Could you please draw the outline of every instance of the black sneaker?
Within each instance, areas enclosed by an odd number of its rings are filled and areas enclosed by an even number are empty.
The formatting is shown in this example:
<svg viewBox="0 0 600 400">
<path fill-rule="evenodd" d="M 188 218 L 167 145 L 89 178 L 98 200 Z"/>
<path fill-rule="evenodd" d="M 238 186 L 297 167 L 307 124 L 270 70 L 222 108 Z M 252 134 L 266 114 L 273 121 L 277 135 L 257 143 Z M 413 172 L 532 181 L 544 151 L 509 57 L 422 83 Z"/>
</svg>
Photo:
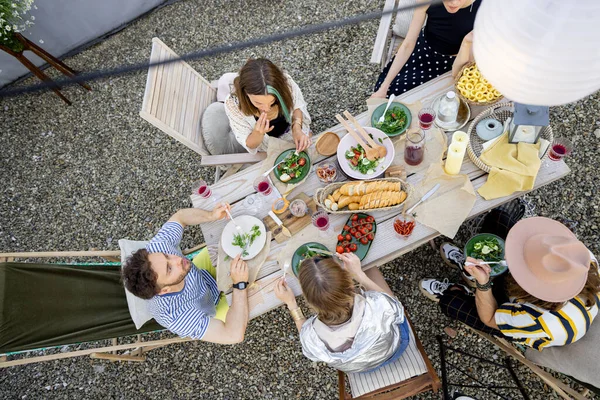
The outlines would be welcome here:
<svg viewBox="0 0 600 400">
<path fill-rule="evenodd" d="M 440 247 L 440 254 L 446 264 L 453 268 L 458 270 L 462 270 L 466 259 L 462 251 L 455 245 L 449 242 L 443 242 Z"/>
<path fill-rule="evenodd" d="M 419 287 L 422 293 L 427 297 L 435 302 L 439 302 L 440 297 L 442 296 L 445 290 L 449 287 L 453 285 L 453 283 L 449 282 L 447 278 L 443 279 L 445 280 L 440 281 L 433 279 L 424 279 L 420 281 Z"/>
</svg>

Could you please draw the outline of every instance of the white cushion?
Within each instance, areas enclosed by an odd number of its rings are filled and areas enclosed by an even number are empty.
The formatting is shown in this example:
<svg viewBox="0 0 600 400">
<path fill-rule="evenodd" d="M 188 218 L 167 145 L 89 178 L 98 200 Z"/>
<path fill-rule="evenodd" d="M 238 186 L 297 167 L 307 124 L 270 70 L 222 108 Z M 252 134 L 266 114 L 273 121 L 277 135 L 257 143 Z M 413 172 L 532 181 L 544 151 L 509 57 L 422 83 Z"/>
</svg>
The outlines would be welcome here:
<svg viewBox="0 0 600 400">
<path fill-rule="evenodd" d="M 403 38 L 405 38 L 407 34 L 409 27 L 413 17 L 414 9 L 410 9 L 402 12 L 398 12 L 396 16 L 395 22 L 392 28 L 394 34 Z M 400 0 L 398 6 L 399 7 L 404 7 L 415 4 L 417 0 Z"/>
<path fill-rule="evenodd" d="M 227 97 L 233 90 L 233 80 L 237 77 L 238 73 L 226 73 L 220 77 L 217 84 L 217 102 L 224 102 Z"/>
<path fill-rule="evenodd" d="M 417 347 L 412 329 L 410 329 L 410 341 L 408 346 L 405 351 L 396 362 L 381 367 L 371 372 L 363 373 L 353 373 L 347 374 L 348 380 L 350 384 L 352 395 L 355 398 L 387 386 L 393 385 L 411 378 L 417 376 L 427 373 L 427 367 L 423 358 Z"/>
<path fill-rule="evenodd" d="M 148 310 L 148 304 L 146 300 L 139 298 L 135 296 L 124 287 L 130 315 L 137 329 L 140 329 L 145 323 L 153 318 L 153 317 Z M 121 252 L 121 266 L 123 267 L 127 258 L 136 251 L 145 247 L 148 241 L 135 241 L 124 239 L 120 239 L 118 242 Z"/>
</svg>

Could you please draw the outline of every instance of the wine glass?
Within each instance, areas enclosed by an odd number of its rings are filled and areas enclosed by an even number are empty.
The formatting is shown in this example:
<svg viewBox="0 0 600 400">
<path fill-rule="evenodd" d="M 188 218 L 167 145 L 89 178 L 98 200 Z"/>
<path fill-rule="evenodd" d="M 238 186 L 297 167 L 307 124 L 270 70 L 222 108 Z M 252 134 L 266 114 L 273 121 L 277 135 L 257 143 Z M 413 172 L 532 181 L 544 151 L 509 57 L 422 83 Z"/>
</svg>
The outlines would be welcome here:
<svg viewBox="0 0 600 400">
<path fill-rule="evenodd" d="M 327 237 L 333 234 L 332 228 L 331 228 L 329 216 L 327 212 L 323 210 L 321 210 L 314 213 L 311 218 L 313 224 L 320 232 L 320 236 Z"/>
<path fill-rule="evenodd" d="M 205 199 L 210 198 L 212 194 L 212 191 L 205 180 L 198 180 L 192 184 L 192 193 L 201 197 Z"/>
<path fill-rule="evenodd" d="M 572 143 L 566 138 L 556 138 L 551 145 L 548 154 L 548 158 L 553 161 L 559 161 L 570 154 L 572 153 L 573 147 Z"/>
</svg>

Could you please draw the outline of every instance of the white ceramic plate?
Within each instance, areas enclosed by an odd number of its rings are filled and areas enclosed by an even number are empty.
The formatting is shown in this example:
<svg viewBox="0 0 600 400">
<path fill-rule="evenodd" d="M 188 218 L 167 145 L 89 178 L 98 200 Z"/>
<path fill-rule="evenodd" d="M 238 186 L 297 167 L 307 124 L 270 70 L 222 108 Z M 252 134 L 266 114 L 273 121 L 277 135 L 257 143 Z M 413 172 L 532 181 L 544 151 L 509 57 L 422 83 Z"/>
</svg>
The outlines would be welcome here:
<svg viewBox="0 0 600 400">
<path fill-rule="evenodd" d="M 241 258 L 244 260 L 248 260 L 254 258 L 264 247 L 266 240 L 266 230 L 263 222 L 255 217 L 247 215 L 242 215 L 233 218 L 241 226 L 244 232 L 250 232 L 254 225 L 259 225 L 260 234 L 247 249 L 248 255 Z M 233 258 L 242 252 L 241 248 L 232 244 L 234 235 L 238 233 L 235 225 L 233 221 L 229 221 L 229 222 L 224 229 L 221 236 L 221 245 L 226 254 L 230 257 Z"/>
<path fill-rule="evenodd" d="M 337 150 L 337 156 L 338 162 L 344 172 L 349 176 L 355 179 L 363 180 L 367 179 L 371 179 L 383 174 L 386 169 L 390 166 L 395 156 L 395 152 L 393 144 L 390 138 L 385 133 L 378 129 L 371 127 L 364 127 L 365 131 L 373 135 L 375 143 L 380 144 L 385 146 L 387 150 L 387 154 L 384 162 L 378 165 L 374 173 L 370 174 L 363 174 L 356 170 L 352 169 L 350 163 L 345 157 L 345 152 L 352 147 L 356 147 L 357 143 L 353 136 L 347 133 L 341 140 Z M 378 139 L 382 139 L 381 143 Z"/>
</svg>

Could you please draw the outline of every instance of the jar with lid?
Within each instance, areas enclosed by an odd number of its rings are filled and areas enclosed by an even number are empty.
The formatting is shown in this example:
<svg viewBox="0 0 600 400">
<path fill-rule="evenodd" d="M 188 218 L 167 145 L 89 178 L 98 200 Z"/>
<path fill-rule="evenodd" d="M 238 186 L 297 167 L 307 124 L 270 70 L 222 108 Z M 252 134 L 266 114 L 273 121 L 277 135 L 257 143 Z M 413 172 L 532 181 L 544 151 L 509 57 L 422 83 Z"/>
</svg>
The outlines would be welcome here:
<svg viewBox="0 0 600 400">
<path fill-rule="evenodd" d="M 439 120 L 444 123 L 452 123 L 456 121 L 458 113 L 459 105 L 460 100 L 457 97 L 455 91 L 449 91 L 440 102 L 439 106 L 438 115 Z"/>
</svg>

